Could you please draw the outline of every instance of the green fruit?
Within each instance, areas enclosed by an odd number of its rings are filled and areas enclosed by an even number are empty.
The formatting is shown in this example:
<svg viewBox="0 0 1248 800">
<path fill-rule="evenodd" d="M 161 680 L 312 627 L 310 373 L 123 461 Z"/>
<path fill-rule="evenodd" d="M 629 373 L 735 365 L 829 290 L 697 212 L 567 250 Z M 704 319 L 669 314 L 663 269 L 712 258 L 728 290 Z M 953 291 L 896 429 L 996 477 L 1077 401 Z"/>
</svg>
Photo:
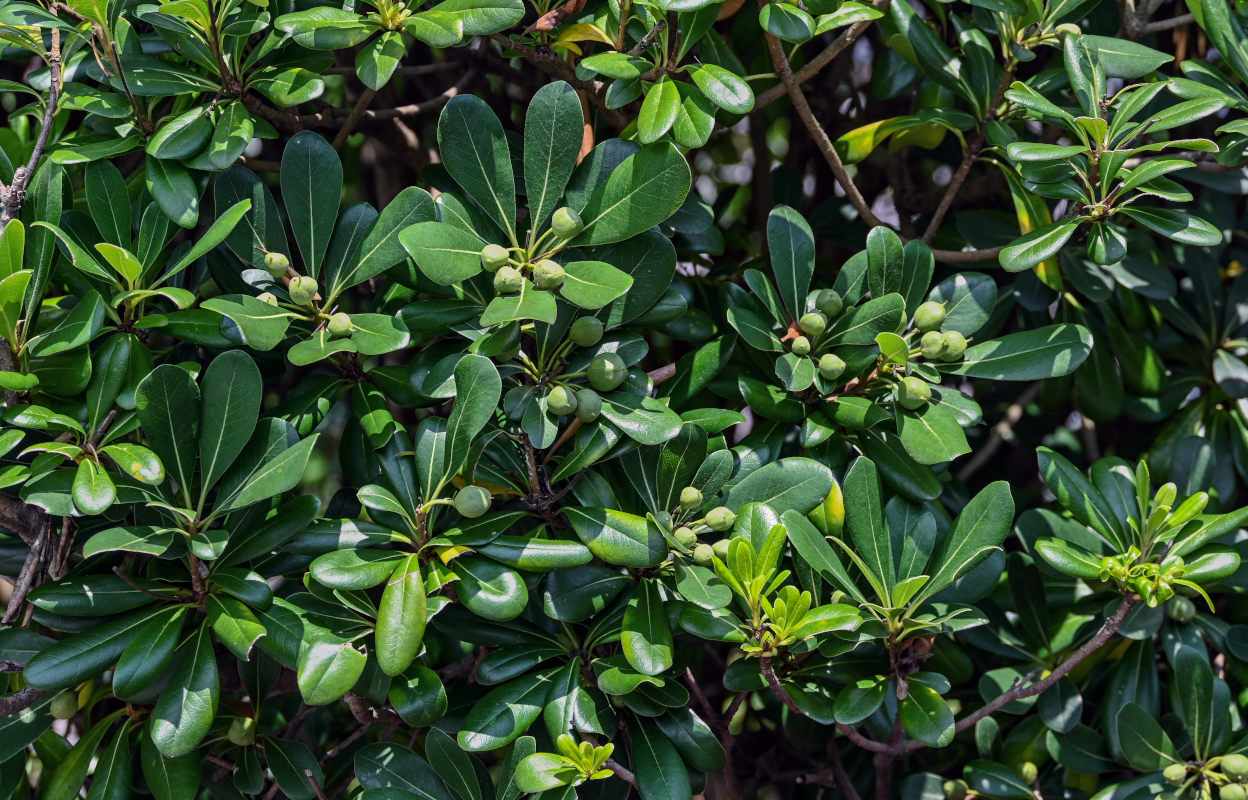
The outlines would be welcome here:
<svg viewBox="0 0 1248 800">
<path fill-rule="evenodd" d="M 53 717 L 60 720 L 67 720 L 72 718 L 77 714 L 79 709 L 78 700 L 74 693 L 66 691 L 55 696 L 50 704 L 49 710 Z"/>
<path fill-rule="evenodd" d="M 1172 785 L 1178 786 L 1185 782 L 1187 773 L 1187 769 L 1185 764 L 1174 763 L 1167 766 L 1163 771 L 1163 778 Z"/>
<path fill-rule="evenodd" d="M 834 380 L 841 376 L 846 368 L 846 364 L 841 358 L 834 354 L 829 353 L 822 356 L 819 361 L 818 366 L 820 377 L 826 380 Z"/>
<path fill-rule="evenodd" d="M 1229 784 L 1221 787 L 1219 791 L 1219 797 L 1223 800 L 1248 800 L 1248 791 L 1244 786 L 1236 784 Z"/>
<path fill-rule="evenodd" d="M 602 405 L 601 397 L 592 389 L 585 388 L 575 392 L 576 406 L 575 414 L 582 422 L 587 423 L 595 421 L 601 413 Z"/>
<path fill-rule="evenodd" d="M 1038 776 L 1038 769 L 1035 763 L 1028 761 L 1022 764 L 1019 770 L 1019 773 L 1023 780 L 1029 784 L 1034 783 Z"/>
<path fill-rule="evenodd" d="M 842 297 L 835 291 L 831 289 L 825 289 L 820 291 L 816 303 L 816 308 L 829 319 L 834 318 L 840 315 L 843 309 L 844 305 Z"/>
<path fill-rule="evenodd" d="M 1194 617 L 1197 610 L 1193 601 L 1186 597 L 1182 596 L 1176 596 L 1167 604 L 1166 609 L 1168 616 L 1173 620 L 1180 623 L 1189 623 Z"/>
<path fill-rule="evenodd" d="M 573 413 L 577 407 L 577 399 L 575 393 L 564 386 L 556 386 L 551 390 L 547 396 L 547 407 L 553 414 L 562 415 Z"/>
<path fill-rule="evenodd" d="M 693 558 L 696 563 L 703 566 L 709 566 L 712 562 L 714 551 L 711 545 L 703 543 L 699 543 L 693 549 Z"/>
<path fill-rule="evenodd" d="M 0 97 L 0 107 L 7 113 L 14 111 L 17 106 L 17 96 L 12 92 L 5 92 Z"/>
<path fill-rule="evenodd" d="M 1063 40 L 1068 36 L 1073 35 L 1077 36 L 1081 34 L 1081 29 L 1078 25 L 1071 23 L 1064 23 L 1056 27 L 1055 32 L 1059 38 Z"/>
<path fill-rule="evenodd" d="M 945 319 L 946 313 L 943 305 L 934 301 L 928 301 L 921 304 L 915 312 L 914 317 L 915 327 L 924 332 L 938 330 Z"/>
<path fill-rule="evenodd" d="M 557 289 L 563 284 L 565 277 L 565 272 L 562 266 L 550 259 L 544 259 L 536 264 L 532 273 L 533 281 L 538 288 L 549 290 Z"/>
<path fill-rule="evenodd" d="M 319 291 L 319 286 L 316 280 L 308 276 L 297 276 L 291 280 L 288 286 L 288 293 L 292 302 L 297 305 L 308 305 L 314 301 Z"/>
<path fill-rule="evenodd" d="M 552 230 L 560 239 L 569 239 L 579 234 L 584 228 L 583 221 L 577 212 L 569 207 L 561 207 L 554 212 L 551 223 Z"/>
<path fill-rule="evenodd" d="M 227 739 L 233 744 L 240 746 L 248 746 L 254 743 L 255 739 L 255 719 L 247 717 L 237 717 L 232 720 L 227 732 Z"/>
<path fill-rule="evenodd" d="M 827 317 L 821 313 L 816 312 L 812 312 L 803 315 L 799 320 L 798 325 L 802 332 L 809 336 L 816 337 L 823 333 L 826 328 L 827 322 Z"/>
<path fill-rule="evenodd" d="M 951 780 L 943 782 L 942 787 L 946 800 L 962 800 L 967 796 L 969 788 L 965 781 L 961 780 Z"/>
<path fill-rule="evenodd" d="M 714 555 L 722 561 L 728 557 L 730 539 L 720 539 L 712 544 L 712 550 Z"/>
<path fill-rule="evenodd" d="M 327 325 L 327 329 L 331 336 L 338 337 L 348 336 L 354 329 L 351 318 L 347 313 L 342 312 L 338 312 L 331 315 Z"/>
<path fill-rule="evenodd" d="M 459 490 L 453 501 L 455 509 L 463 516 L 469 518 L 476 518 L 481 516 L 489 510 L 493 495 L 486 489 L 482 487 L 471 485 Z"/>
<path fill-rule="evenodd" d="M 614 353 L 607 353 L 594 357 L 587 371 L 587 377 L 592 387 L 601 392 L 608 392 L 617 388 L 625 379 L 627 375 L 627 368 L 621 357 Z"/>
<path fill-rule="evenodd" d="M 283 254 L 274 252 L 270 252 L 265 255 L 264 261 L 266 270 L 272 277 L 277 278 L 286 275 L 289 267 L 289 260 L 287 256 Z"/>
<path fill-rule="evenodd" d="M 696 487 L 688 486 L 681 490 L 679 498 L 679 505 L 682 510 L 690 511 L 695 510 L 701 507 L 703 503 L 703 495 Z"/>
<path fill-rule="evenodd" d="M 1223 757 L 1221 761 L 1221 771 L 1229 778 L 1233 781 L 1241 782 L 1248 778 L 1248 756 L 1237 753 L 1233 753 Z"/>
<path fill-rule="evenodd" d="M 673 531 L 673 538 L 683 547 L 687 549 L 695 547 L 697 540 L 696 534 L 688 527 L 682 526 Z"/>
<path fill-rule="evenodd" d="M 946 340 L 943 334 L 937 331 L 928 331 L 921 336 L 920 343 L 920 348 L 922 356 L 926 359 L 933 360 L 938 358 L 944 353 Z"/>
<path fill-rule="evenodd" d="M 569 338 L 578 346 L 587 347 L 595 345 L 602 339 L 604 328 L 602 321 L 595 317 L 581 317 L 572 324 L 569 330 Z"/>
<path fill-rule="evenodd" d="M 488 244 L 481 251 L 480 257 L 482 266 L 486 271 L 493 272 L 508 264 L 509 259 L 509 252 L 505 247 L 495 244 Z"/>
<path fill-rule="evenodd" d="M 273 306 L 277 306 L 279 301 L 273 293 L 269 292 L 265 292 L 257 295 L 256 299 Z"/>
<path fill-rule="evenodd" d="M 726 507 L 720 506 L 711 509 L 707 514 L 704 520 L 705 524 L 712 530 L 719 532 L 725 531 L 731 529 L 735 523 L 736 515 Z"/>
<path fill-rule="evenodd" d="M 525 279 L 521 273 L 513 267 L 505 266 L 496 271 L 493 281 L 495 291 L 501 294 L 511 294 L 519 292 L 523 287 Z"/>
<path fill-rule="evenodd" d="M 944 338 L 944 351 L 940 356 L 940 360 L 947 362 L 955 361 L 961 358 L 965 352 L 967 347 L 967 341 L 964 335 L 956 331 L 948 331 L 942 334 Z"/>
<path fill-rule="evenodd" d="M 913 411 L 925 405 L 931 397 L 931 388 L 927 383 L 918 377 L 908 376 L 901 381 L 898 387 L 898 400 L 905 409 Z"/>
<path fill-rule="evenodd" d="M 792 352 L 796 355 L 803 356 L 809 354 L 811 347 L 809 339 L 805 336 L 799 336 L 792 340 L 791 347 Z"/>
</svg>

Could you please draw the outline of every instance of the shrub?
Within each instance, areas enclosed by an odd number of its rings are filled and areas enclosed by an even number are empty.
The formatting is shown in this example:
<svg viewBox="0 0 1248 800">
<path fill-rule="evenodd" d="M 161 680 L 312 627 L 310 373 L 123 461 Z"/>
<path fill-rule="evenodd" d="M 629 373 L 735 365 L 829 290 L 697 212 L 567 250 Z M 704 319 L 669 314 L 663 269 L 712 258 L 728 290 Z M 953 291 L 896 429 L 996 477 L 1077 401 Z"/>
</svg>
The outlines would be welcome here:
<svg viewBox="0 0 1248 800">
<path fill-rule="evenodd" d="M 748 798 L 1245 798 L 1248 794 L 1248 616 L 1243 605 L 1248 443 L 1248 281 L 1240 265 L 1248 131 L 1248 45 L 1238 4 L 1040 0 L 571 1 L 457 0 L 325 4 L 318 0 L 8 0 L 0 5 L 0 214 L 0 528 L 5 607 L 0 635 L 0 788 L 14 798 L 509 800 Z"/>
</svg>

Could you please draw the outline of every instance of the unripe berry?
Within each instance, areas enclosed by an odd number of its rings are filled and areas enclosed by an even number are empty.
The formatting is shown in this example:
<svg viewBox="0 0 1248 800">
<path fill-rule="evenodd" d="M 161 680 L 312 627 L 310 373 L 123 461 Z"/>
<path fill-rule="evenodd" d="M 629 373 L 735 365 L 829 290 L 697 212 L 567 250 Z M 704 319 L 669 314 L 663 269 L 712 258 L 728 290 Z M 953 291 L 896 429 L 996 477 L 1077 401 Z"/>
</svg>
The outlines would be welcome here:
<svg viewBox="0 0 1248 800">
<path fill-rule="evenodd" d="M 809 354 L 811 347 L 809 339 L 805 336 L 799 336 L 792 340 L 791 347 L 792 352 L 796 355 L 803 356 Z"/>
<path fill-rule="evenodd" d="M 816 304 L 816 308 L 829 319 L 839 316 L 843 309 L 844 305 L 843 300 L 837 292 L 831 289 L 825 289 L 820 291 Z"/>
<path fill-rule="evenodd" d="M 10 113 L 16 109 L 17 105 L 17 97 L 15 93 L 11 92 L 5 92 L 0 95 L 0 106 L 6 113 Z"/>
<path fill-rule="evenodd" d="M 587 371 L 587 377 L 592 387 L 601 392 L 608 392 L 614 390 L 625 380 L 627 373 L 627 368 L 622 358 L 613 352 L 594 357 Z"/>
<path fill-rule="evenodd" d="M 798 325 L 802 332 L 809 336 L 816 337 L 823 333 L 826 328 L 827 322 L 827 317 L 818 312 L 812 312 L 803 315 L 799 320 Z"/>
<path fill-rule="evenodd" d="M 820 377 L 826 380 L 834 380 L 840 377 L 843 373 L 846 367 L 845 362 L 838 356 L 829 352 L 821 357 L 818 366 Z"/>
<path fill-rule="evenodd" d="M 279 278 L 287 273 L 289 266 L 289 260 L 287 256 L 283 254 L 274 252 L 270 252 L 265 255 L 264 261 L 266 270 L 273 278 Z"/>
<path fill-rule="evenodd" d="M 1028 761 L 1022 764 L 1019 770 L 1019 774 L 1028 785 L 1034 783 L 1038 776 L 1038 767 L 1034 762 Z"/>
<path fill-rule="evenodd" d="M 513 267 L 505 266 L 499 269 L 495 274 L 493 281 L 494 289 L 501 294 L 512 294 L 520 291 L 524 284 L 525 279 L 521 273 Z"/>
<path fill-rule="evenodd" d="M 696 534 L 688 527 L 682 526 L 673 531 L 673 538 L 683 547 L 687 549 L 695 547 L 698 544 Z"/>
<path fill-rule="evenodd" d="M 1223 757 L 1221 763 L 1221 772 L 1234 782 L 1241 782 L 1248 778 L 1248 756 L 1237 753 L 1233 753 Z"/>
<path fill-rule="evenodd" d="M 1187 773 L 1186 764 L 1174 763 L 1167 766 L 1163 771 L 1163 778 L 1172 785 L 1178 786 L 1185 782 Z"/>
<path fill-rule="evenodd" d="M 602 405 L 601 397 L 592 389 L 585 388 L 577 391 L 575 395 L 576 401 L 575 415 L 583 422 L 587 423 L 595 421 L 601 413 Z"/>
<path fill-rule="evenodd" d="M 260 301 L 273 306 L 277 306 L 279 301 L 273 293 L 269 292 L 263 292 L 255 298 Z"/>
<path fill-rule="evenodd" d="M 492 494 L 486 489 L 480 486 L 470 485 L 458 491 L 453 502 L 456 511 L 466 518 L 476 518 L 482 516 L 489 509 L 492 499 Z"/>
<path fill-rule="evenodd" d="M 578 346 L 587 347 L 595 345 L 602 339 L 604 328 L 602 321 L 595 317 L 581 317 L 572 324 L 569 330 L 569 338 Z"/>
<path fill-rule="evenodd" d="M 713 530 L 719 532 L 726 531 L 732 528 L 735 522 L 736 517 L 734 513 L 726 507 L 718 506 L 710 510 L 707 514 L 704 521 L 707 526 Z"/>
<path fill-rule="evenodd" d="M 532 273 L 533 281 L 538 288 L 550 290 L 557 289 L 563 284 L 565 277 L 565 272 L 562 266 L 550 259 L 544 259 L 536 264 Z"/>
<path fill-rule="evenodd" d="M 690 511 L 695 510 L 701 507 L 703 503 L 703 495 L 698 489 L 692 486 L 688 486 L 682 489 L 679 498 L 679 505 L 682 510 Z"/>
<path fill-rule="evenodd" d="M 922 356 L 926 359 L 933 360 L 938 358 L 943 354 L 945 347 L 945 339 L 944 335 L 937 331 L 928 331 L 921 336 L 920 341 L 920 349 Z"/>
<path fill-rule="evenodd" d="M 573 413 L 577 407 L 577 400 L 575 394 L 567 388 L 562 386 L 556 386 L 551 390 L 547 396 L 547 407 L 553 414 L 562 415 Z"/>
<path fill-rule="evenodd" d="M 722 561 L 728 557 L 730 539 L 720 539 L 712 544 L 712 550 L 714 555 Z"/>
<path fill-rule="evenodd" d="M 1059 38 L 1064 41 L 1067 36 L 1076 35 L 1076 36 L 1081 34 L 1081 29 L 1078 25 L 1071 23 L 1063 23 L 1065 24 L 1058 25 L 1055 32 Z"/>
<path fill-rule="evenodd" d="M 948 331 L 942 334 L 944 338 L 944 351 L 940 356 L 941 360 L 947 362 L 955 361 L 961 359 L 967 348 L 967 341 L 964 335 L 957 331 Z"/>
<path fill-rule="evenodd" d="M 1237 784 L 1229 784 L 1221 787 L 1219 791 L 1219 797 L 1223 800 L 1248 800 L 1248 792 L 1243 785 Z"/>
<path fill-rule="evenodd" d="M 297 276 L 291 280 L 288 286 L 288 291 L 291 301 L 297 305 L 308 305 L 314 301 L 319 291 L 319 286 L 316 280 L 309 276 Z"/>
<path fill-rule="evenodd" d="M 562 207 L 554 212 L 551 224 L 552 230 L 560 239 L 569 239 L 579 234 L 584 228 L 582 220 L 578 213 L 570 207 Z"/>
<path fill-rule="evenodd" d="M 908 376 L 901 381 L 898 387 L 898 399 L 903 408 L 913 411 L 925 405 L 931 397 L 931 390 L 929 385 L 920 378 L 913 376 Z"/>
<path fill-rule="evenodd" d="M 928 301 L 921 304 L 916 310 L 914 316 L 915 327 L 924 332 L 938 330 L 945 319 L 946 313 L 943 305 L 934 301 Z"/>
<path fill-rule="evenodd" d="M 494 272 L 507 264 L 509 259 L 509 252 L 505 247 L 495 244 L 488 244 L 482 250 L 480 256 L 482 267 L 487 271 Z"/>
<path fill-rule="evenodd" d="M 711 545 L 703 543 L 699 543 L 693 549 L 693 558 L 696 563 L 703 566 L 709 566 L 712 562 L 714 551 Z"/>
<path fill-rule="evenodd" d="M 53 717 L 60 720 L 67 720 L 73 718 L 78 712 L 79 706 L 77 697 L 71 692 L 66 691 L 58 694 L 51 702 L 49 709 Z"/>
<path fill-rule="evenodd" d="M 1186 597 L 1180 595 L 1175 597 L 1167 603 L 1166 610 L 1169 617 L 1173 620 L 1180 623 L 1188 623 L 1194 618 L 1197 609 L 1193 601 Z"/>
<path fill-rule="evenodd" d="M 330 318 L 327 324 L 327 329 L 331 336 L 340 337 L 350 335 L 355 328 L 348 313 L 340 312 L 335 312 Z"/>
</svg>

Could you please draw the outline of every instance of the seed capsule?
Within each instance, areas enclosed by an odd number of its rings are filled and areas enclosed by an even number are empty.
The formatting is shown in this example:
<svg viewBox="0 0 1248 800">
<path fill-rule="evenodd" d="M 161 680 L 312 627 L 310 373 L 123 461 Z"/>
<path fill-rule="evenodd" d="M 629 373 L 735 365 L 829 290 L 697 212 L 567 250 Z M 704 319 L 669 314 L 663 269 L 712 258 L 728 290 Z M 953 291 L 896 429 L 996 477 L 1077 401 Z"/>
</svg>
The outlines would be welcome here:
<svg viewBox="0 0 1248 800">
<path fill-rule="evenodd" d="M 712 509 L 707 514 L 704 521 L 706 525 L 715 531 L 721 532 L 731 529 L 735 522 L 736 516 L 732 511 L 725 507 L 720 506 Z"/>
<path fill-rule="evenodd" d="M 355 329 L 350 316 L 346 313 L 340 312 L 332 314 L 327 324 L 327 329 L 331 336 L 338 337 L 348 336 Z"/>
<path fill-rule="evenodd" d="M 926 382 L 916 376 L 908 376 L 901 381 L 898 387 L 898 400 L 905 409 L 913 411 L 919 409 L 929 401 L 931 396 L 931 388 Z"/>
<path fill-rule="evenodd" d="M 575 416 L 584 423 L 594 422 L 601 413 L 602 403 L 601 397 L 592 389 L 585 388 L 577 391 L 575 395 L 576 401 Z"/>
<path fill-rule="evenodd" d="M 547 407 L 553 414 L 562 415 L 573 413 L 577 407 L 577 399 L 575 393 L 562 386 L 556 386 L 551 390 L 547 396 Z"/>
<path fill-rule="evenodd" d="M 798 325 L 802 332 L 809 336 L 817 336 L 823 333 L 826 328 L 827 322 L 827 317 L 818 312 L 812 312 L 803 315 L 799 320 Z"/>
<path fill-rule="evenodd" d="M 562 239 L 571 239 L 580 233 L 584 227 L 582 219 L 576 211 L 569 207 L 563 207 L 554 211 L 551 227 L 555 235 Z"/>
<path fill-rule="evenodd" d="M 915 327 L 924 332 L 938 330 L 946 317 L 946 313 L 943 305 L 934 301 L 926 301 L 915 310 L 914 321 Z"/>
<path fill-rule="evenodd" d="M 937 331 L 928 331 L 921 336 L 920 343 L 920 349 L 922 356 L 926 359 L 933 360 L 938 358 L 944 353 L 946 341 L 944 335 Z"/>
<path fill-rule="evenodd" d="M 818 366 L 820 377 L 826 380 L 834 380 L 842 375 L 846 367 L 845 362 L 838 356 L 829 352 L 821 357 Z"/>
<path fill-rule="evenodd" d="M 614 390 L 625 380 L 627 373 L 627 368 L 620 356 L 614 353 L 606 353 L 594 358 L 587 371 L 587 377 L 592 387 L 601 392 L 608 392 Z"/>
<path fill-rule="evenodd" d="M 602 321 L 595 317 L 581 317 L 572 324 L 569 330 L 569 337 L 577 346 L 587 347 L 595 345 L 602 339 L 604 328 Z"/>
<path fill-rule="evenodd" d="M 961 359 L 967 348 L 967 341 L 964 335 L 957 331 L 948 331 L 941 334 L 944 338 L 944 351 L 940 357 L 941 360 L 947 362 L 955 361 Z"/>
<path fill-rule="evenodd" d="M 691 511 L 701 507 L 703 503 L 703 495 L 696 487 L 688 486 L 681 490 L 679 501 L 679 505 L 682 510 Z"/>
<path fill-rule="evenodd" d="M 485 488 L 473 485 L 462 488 L 456 495 L 453 502 L 455 509 L 463 516 L 469 518 L 476 518 L 482 516 L 489 509 L 492 499 L 492 494 Z"/>
<path fill-rule="evenodd" d="M 487 271 L 494 272 L 507 264 L 509 259 L 509 252 L 505 247 L 495 244 L 488 244 L 482 250 L 480 256 L 482 267 Z"/>
<path fill-rule="evenodd" d="M 501 294 L 513 294 L 520 291 L 524 284 L 525 279 L 521 273 L 513 267 L 507 266 L 503 266 L 496 272 L 493 280 L 493 284 L 496 291 Z"/>
<path fill-rule="evenodd" d="M 844 305 L 842 297 L 835 291 L 831 289 L 825 289 L 820 291 L 816 304 L 816 308 L 829 319 L 834 318 L 840 315 Z"/>
<path fill-rule="evenodd" d="M 536 264 L 532 274 L 535 285 L 539 288 L 548 290 L 557 289 L 562 285 L 565 279 L 565 272 L 562 266 L 550 259 L 544 259 Z"/>
<path fill-rule="evenodd" d="M 299 276 L 289 281 L 288 290 L 291 301 L 297 305 L 308 305 L 314 301 L 319 291 L 319 286 L 316 280 L 309 276 Z"/>
<path fill-rule="evenodd" d="M 289 265 L 289 260 L 287 256 L 283 254 L 274 252 L 270 252 L 265 255 L 264 261 L 266 270 L 273 278 L 279 278 L 287 273 Z"/>
<path fill-rule="evenodd" d="M 799 336 L 792 340 L 791 347 L 792 352 L 796 355 L 803 356 L 809 354 L 811 347 L 809 339 L 805 336 Z"/>
</svg>

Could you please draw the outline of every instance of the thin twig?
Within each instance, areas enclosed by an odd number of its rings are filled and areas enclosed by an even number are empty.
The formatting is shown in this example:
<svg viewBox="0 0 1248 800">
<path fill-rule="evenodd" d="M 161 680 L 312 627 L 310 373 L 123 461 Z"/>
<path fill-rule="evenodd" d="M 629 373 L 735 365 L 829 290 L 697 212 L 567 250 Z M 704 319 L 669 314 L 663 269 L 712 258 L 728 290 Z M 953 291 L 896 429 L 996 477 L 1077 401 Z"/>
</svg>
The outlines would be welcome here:
<svg viewBox="0 0 1248 800">
<path fill-rule="evenodd" d="M 11 185 L 0 184 L 0 232 L 7 226 L 8 222 L 18 217 L 27 190 L 46 147 L 57 110 L 61 89 L 62 76 L 61 31 L 54 27 L 51 32 L 51 49 L 45 58 L 49 68 L 49 93 L 40 130 L 27 163 L 15 170 Z"/>
<path fill-rule="evenodd" d="M 360 96 L 346 120 L 332 142 L 332 147 L 336 150 L 340 150 L 347 140 L 367 110 L 369 105 L 377 94 L 376 90 L 367 88 Z"/>
<path fill-rule="evenodd" d="M 618 777 L 637 789 L 636 779 L 634 773 L 621 765 L 613 759 L 609 759 L 605 762 L 605 766 L 613 771 L 616 777 Z"/>
<path fill-rule="evenodd" d="M 764 657 L 760 658 L 760 669 L 772 691 L 791 711 L 802 716 L 807 716 L 796 704 L 780 682 L 774 670 L 771 657 Z"/>
</svg>

